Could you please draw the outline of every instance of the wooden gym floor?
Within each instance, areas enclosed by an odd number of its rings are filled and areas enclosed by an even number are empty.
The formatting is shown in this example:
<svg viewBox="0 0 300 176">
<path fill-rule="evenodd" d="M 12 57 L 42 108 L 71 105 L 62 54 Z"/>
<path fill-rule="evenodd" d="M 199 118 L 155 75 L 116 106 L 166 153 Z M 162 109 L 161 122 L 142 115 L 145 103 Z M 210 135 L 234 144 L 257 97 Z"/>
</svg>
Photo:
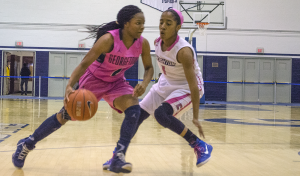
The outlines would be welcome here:
<svg viewBox="0 0 300 176">
<path fill-rule="evenodd" d="M 201 168 L 195 167 L 196 159 L 193 150 L 181 137 L 162 127 L 151 117 L 144 122 L 133 139 L 127 153 L 126 161 L 133 163 L 132 176 L 283 176 L 293 176 L 300 175 L 300 106 L 232 104 L 211 104 L 200 106 L 200 114 L 206 137 L 205 141 L 209 143 L 214 147 L 211 160 Z M 62 106 L 62 100 L 5 99 L 0 99 L 0 176 L 100 176 L 121 175 L 102 170 L 102 164 L 111 158 L 117 140 L 118 140 L 120 127 L 124 114 L 119 114 L 112 110 L 104 101 L 100 101 L 98 111 L 94 118 L 85 122 L 70 122 L 37 144 L 36 149 L 29 153 L 24 166 L 21 170 L 15 168 L 11 161 L 11 157 L 16 148 L 18 140 L 28 136 L 48 117 L 59 110 Z M 193 112 L 189 111 L 181 117 L 182 122 L 195 133 L 197 132 L 191 121 Z"/>
</svg>

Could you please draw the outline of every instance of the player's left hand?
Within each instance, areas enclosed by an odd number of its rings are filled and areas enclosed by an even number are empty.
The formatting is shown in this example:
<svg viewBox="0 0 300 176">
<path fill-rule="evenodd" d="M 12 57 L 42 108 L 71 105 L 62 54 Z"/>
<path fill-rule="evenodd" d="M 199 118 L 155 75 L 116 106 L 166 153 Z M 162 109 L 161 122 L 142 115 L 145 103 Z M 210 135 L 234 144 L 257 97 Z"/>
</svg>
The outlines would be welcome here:
<svg viewBox="0 0 300 176">
<path fill-rule="evenodd" d="M 142 84 L 137 84 L 134 89 L 132 96 L 134 97 L 138 97 L 142 95 L 144 94 L 142 93 L 144 93 L 146 89 L 144 85 Z"/>
<path fill-rule="evenodd" d="M 197 120 L 199 119 L 193 119 L 193 122 L 194 124 L 198 129 L 200 136 L 201 137 L 205 138 L 205 136 L 201 125 L 199 121 Z"/>
</svg>

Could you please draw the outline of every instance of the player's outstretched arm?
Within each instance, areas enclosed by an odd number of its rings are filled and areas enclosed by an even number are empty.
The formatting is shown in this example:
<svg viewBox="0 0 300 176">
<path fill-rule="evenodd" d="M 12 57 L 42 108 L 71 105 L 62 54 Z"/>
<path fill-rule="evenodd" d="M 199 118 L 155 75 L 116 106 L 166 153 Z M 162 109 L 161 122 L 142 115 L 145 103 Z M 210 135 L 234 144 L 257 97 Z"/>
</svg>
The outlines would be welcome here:
<svg viewBox="0 0 300 176">
<path fill-rule="evenodd" d="M 199 103 L 199 89 L 197 83 L 198 83 L 196 77 L 194 69 L 194 64 L 193 51 L 188 47 L 184 47 L 179 51 L 177 55 L 177 59 L 183 66 L 185 75 L 191 92 L 191 96 L 193 107 L 193 122 L 196 127 L 197 127 L 200 134 L 200 136 L 204 137 L 204 132 L 203 134 L 202 128 L 199 121 L 198 122 Z"/>
</svg>

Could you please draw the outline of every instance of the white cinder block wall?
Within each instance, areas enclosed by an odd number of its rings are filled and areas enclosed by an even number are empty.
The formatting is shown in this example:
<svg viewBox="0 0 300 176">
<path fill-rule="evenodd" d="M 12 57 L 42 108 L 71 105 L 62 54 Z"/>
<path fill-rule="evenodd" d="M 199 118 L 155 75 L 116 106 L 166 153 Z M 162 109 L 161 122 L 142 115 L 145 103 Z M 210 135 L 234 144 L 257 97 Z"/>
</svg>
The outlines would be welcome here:
<svg viewBox="0 0 300 176">
<path fill-rule="evenodd" d="M 285 1 L 279 0 L 254 0 L 250 1 L 234 0 L 226 0 L 226 14 L 228 18 L 228 23 L 227 30 L 214 31 L 210 30 L 206 37 L 200 37 L 196 31 L 194 36 L 197 37 L 197 51 L 222 52 L 228 52 L 255 53 L 257 47 L 264 47 L 266 53 L 293 54 L 300 54 L 300 13 L 299 9 L 300 5 L 300 0 L 294 0 Z M 0 23 L 40 23 L 47 24 L 51 23 L 68 24 L 100 24 L 115 20 L 118 10 L 124 6 L 130 4 L 137 5 L 143 10 L 146 20 L 146 26 L 158 25 L 161 12 L 140 3 L 140 0 L 90 0 L 86 1 L 72 0 L 53 0 L 49 1 L 43 0 L 1 0 L 0 19 Z M 72 29 L 65 27 L 44 27 L 24 26 L 20 25 L 16 26 L 0 24 L 0 46 L 14 46 L 16 40 L 22 40 L 25 47 L 48 47 L 77 48 L 79 41 L 87 36 L 87 33 L 78 32 L 77 29 Z M 154 39 L 159 35 L 158 30 L 150 29 L 145 29 L 143 36 L 149 40 L 152 44 Z M 183 29 L 179 36 L 188 37 L 188 31 Z M 86 40 L 85 43 L 88 48 L 93 45 L 93 40 Z M 151 44 L 151 49 L 154 50 L 154 46 Z"/>
</svg>

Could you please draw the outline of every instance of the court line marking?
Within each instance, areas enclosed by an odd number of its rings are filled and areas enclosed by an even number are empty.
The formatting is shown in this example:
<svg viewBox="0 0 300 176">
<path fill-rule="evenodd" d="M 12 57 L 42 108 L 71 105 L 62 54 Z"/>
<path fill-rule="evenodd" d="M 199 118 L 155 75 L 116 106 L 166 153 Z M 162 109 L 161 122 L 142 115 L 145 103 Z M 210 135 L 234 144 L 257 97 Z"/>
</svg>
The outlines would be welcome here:
<svg viewBox="0 0 300 176">
<path fill-rule="evenodd" d="M 87 148 L 100 148 L 111 147 L 115 147 L 115 145 L 106 145 L 104 146 L 89 146 L 75 147 L 71 147 L 53 148 L 48 148 L 34 149 L 35 151 L 38 150 L 49 150 L 66 149 L 70 149 Z M 210 143 L 208 144 L 217 145 L 236 145 L 252 145 L 256 144 L 261 145 L 269 144 L 276 145 L 290 145 L 290 143 Z M 132 144 L 129 146 L 163 146 L 180 145 L 189 145 L 185 143 L 180 143 L 178 144 Z M 16 150 L 10 150 L 6 151 L 0 151 L 0 153 L 9 152 L 13 152 Z M 300 144 L 299 144 L 294 146 L 299 146 L 300 148 Z"/>
</svg>

